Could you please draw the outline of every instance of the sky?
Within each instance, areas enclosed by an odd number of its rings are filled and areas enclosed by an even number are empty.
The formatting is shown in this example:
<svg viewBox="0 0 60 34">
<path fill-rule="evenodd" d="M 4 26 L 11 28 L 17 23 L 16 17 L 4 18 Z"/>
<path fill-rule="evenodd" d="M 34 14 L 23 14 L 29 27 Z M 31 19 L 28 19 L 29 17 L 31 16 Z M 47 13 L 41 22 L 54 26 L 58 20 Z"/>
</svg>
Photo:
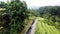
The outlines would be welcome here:
<svg viewBox="0 0 60 34">
<path fill-rule="evenodd" d="M 28 7 L 37 7 L 48 6 L 60 6 L 60 0 L 23 0 L 26 1 Z M 1 1 L 5 1 L 6 2 L 8 0 L 0 0 Z"/>
</svg>

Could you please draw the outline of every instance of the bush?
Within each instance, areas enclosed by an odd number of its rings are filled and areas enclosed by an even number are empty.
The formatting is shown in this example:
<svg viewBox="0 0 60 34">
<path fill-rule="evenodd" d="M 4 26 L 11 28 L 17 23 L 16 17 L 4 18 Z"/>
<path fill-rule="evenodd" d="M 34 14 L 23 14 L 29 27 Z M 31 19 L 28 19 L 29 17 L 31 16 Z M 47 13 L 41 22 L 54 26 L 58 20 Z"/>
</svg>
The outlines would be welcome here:
<svg viewBox="0 0 60 34">
<path fill-rule="evenodd" d="M 18 33 L 18 31 L 21 31 L 24 27 L 25 23 L 24 23 L 24 20 L 27 18 L 28 18 L 28 9 L 27 9 L 27 6 L 26 3 L 24 1 L 22 2 L 20 0 L 11 0 L 12 1 L 6 4 L 6 11 L 5 12 L 7 13 L 2 16 L 4 18 L 4 20 L 2 20 L 4 22 L 3 27 L 8 29 L 7 30 L 9 30 L 9 32 L 6 31 L 7 33 L 9 33 L 9 34 L 17 34 Z M 5 21 L 5 22 L 4 22 Z"/>
</svg>

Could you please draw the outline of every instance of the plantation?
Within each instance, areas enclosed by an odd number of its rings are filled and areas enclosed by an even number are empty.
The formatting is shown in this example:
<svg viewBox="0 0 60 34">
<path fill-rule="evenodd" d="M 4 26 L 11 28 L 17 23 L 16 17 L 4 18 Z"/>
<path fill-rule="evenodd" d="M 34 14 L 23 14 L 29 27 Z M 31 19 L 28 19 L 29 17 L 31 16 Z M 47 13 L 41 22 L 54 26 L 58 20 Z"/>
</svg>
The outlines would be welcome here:
<svg viewBox="0 0 60 34">
<path fill-rule="evenodd" d="M 35 34 L 60 34 L 60 31 L 56 28 L 55 27 L 55 26 L 48 25 L 47 23 L 44 23 L 45 19 L 44 18 L 40 18 L 39 16 L 38 20 L 39 18 L 38 24 L 37 22 L 36 30 Z"/>
</svg>

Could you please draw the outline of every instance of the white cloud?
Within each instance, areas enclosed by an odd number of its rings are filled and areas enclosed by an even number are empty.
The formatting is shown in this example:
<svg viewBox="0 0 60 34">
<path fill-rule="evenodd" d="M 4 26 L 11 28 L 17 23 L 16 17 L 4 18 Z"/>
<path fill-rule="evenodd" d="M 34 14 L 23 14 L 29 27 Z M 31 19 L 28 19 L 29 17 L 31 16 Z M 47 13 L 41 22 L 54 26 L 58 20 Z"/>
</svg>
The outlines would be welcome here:
<svg viewBox="0 0 60 34">
<path fill-rule="evenodd" d="M 59 5 L 60 7 L 60 0 L 25 0 L 28 6 L 29 7 L 34 6 L 38 7 L 45 6 L 52 6 Z M 8 0 L 0 0 L 1 1 L 5 1 L 6 2 Z"/>
<path fill-rule="evenodd" d="M 7 2 L 6 1 L 8 0 L 0 0 L 1 1 Z"/>
<path fill-rule="evenodd" d="M 59 2 L 60 4 L 60 0 L 25 0 L 28 6 L 38 6 L 36 7 L 45 6 L 51 6 L 60 5 Z"/>
</svg>

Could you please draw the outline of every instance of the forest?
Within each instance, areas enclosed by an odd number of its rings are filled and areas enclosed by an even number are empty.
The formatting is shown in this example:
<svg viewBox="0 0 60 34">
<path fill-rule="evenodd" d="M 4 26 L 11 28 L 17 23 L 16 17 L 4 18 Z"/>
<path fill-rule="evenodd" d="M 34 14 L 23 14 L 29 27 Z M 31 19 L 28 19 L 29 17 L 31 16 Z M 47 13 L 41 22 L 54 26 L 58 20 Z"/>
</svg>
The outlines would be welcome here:
<svg viewBox="0 0 60 34">
<path fill-rule="evenodd" d="M 38 20 L 38 21 L 36 25 L 36 29 L 35 34 L 60 34 L 60 6 L 49 6 L 39 7 L 41 8 L 34 10 L 36 9 L 29 9 L 27 6 L 26 2 L 25 1 L 15 0 L 10 0 L 12 1 L 7 1 L 7 3 L 3 2 L 0 2 L 0 34 L 25 34 L 26 30 L 28 29 L 31 24 L 33 24 L 33 22 L 35 19 L 36 17 Z"/>
</svg>

